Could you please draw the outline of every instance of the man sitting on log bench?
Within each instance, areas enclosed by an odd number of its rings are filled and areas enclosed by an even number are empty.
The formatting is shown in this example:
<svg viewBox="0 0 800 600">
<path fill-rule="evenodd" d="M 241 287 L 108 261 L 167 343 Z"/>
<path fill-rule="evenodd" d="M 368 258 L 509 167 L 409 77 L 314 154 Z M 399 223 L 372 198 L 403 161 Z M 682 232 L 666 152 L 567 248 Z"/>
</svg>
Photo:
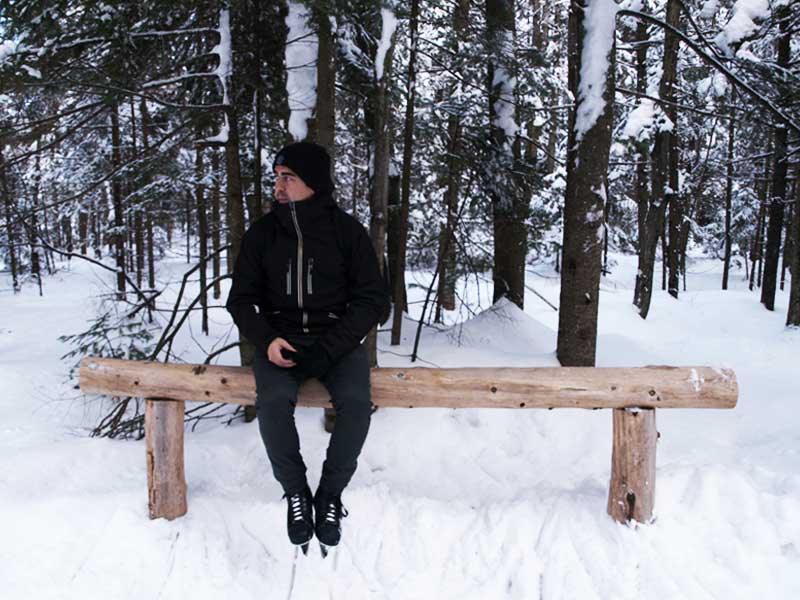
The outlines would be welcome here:
<svg viewBox="0 0 800 600">
<path fill-rule="evenodd" d="M 276 203 L 272 211 L 251 225 L 243 238 L 226 307 L 240 331 L 256 348 L 253 367 L 256 383 L 256 408 L 260 432 L 275 476 L 283 488 L 288 505 L 287 525 L 290 541 L 307 553 L 309 541 L 316 533 L 324 557 L 328 547 L 339 544 L 341 517 L 346 515 L 340 497 L 356 470 L 357 460 L 368 431 L 372 407 L 370 392 L 370 366 L 361 341 L 379 320 L 389 299 L 370 238 L 358 221 L 338 208 L 332 196 L 331 161 L 325 148 L 305 141 L 283 147 L 274 160 Z M 299 384 L 310 378 L 318 378 L 329 391 L 337 416 L 316 494 L 311 495 L 294 419 Z"/>
</svg>

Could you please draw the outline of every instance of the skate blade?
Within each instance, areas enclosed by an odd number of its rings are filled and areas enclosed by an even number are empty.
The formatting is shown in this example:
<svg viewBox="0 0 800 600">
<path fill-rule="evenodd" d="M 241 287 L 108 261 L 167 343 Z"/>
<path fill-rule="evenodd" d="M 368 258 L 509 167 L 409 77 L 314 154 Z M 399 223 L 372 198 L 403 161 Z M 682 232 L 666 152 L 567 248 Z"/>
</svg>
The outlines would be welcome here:
<svg viewBox="0 0 800 600">
<path fill-rule="evenodd" d="M 305 556 L 307 556 L 309 548 L 309 542 L 307 542 L 300 545 L 299 544 L 300 548 Z"/>
<path fill-rule="evenodd" d="M 324 544 L 320 543 L 320 551 L 323 559 L 324 559 L 328 556 L 329 552 L 329 547 Z"/>
</svg>

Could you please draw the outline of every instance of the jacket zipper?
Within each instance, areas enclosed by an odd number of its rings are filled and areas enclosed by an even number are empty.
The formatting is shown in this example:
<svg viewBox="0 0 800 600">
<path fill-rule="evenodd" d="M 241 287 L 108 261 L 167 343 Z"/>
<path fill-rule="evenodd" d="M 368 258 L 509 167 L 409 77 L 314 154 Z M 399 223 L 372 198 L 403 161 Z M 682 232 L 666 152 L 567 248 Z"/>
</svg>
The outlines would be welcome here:
<svg viewBox="0 0 800 600">
<path fill-rule="evenodd" d="M 297 289 L 298 307 L 301 311 L 302 317 L 302 329 L 304 333 L 309 333 L 307 326 L 308 316 L 305 310 L 303 310 L 303 283 L 302 279 L 303 261 L 303 240 L 301 231 L 297 219 L 294 202 L 290 202 L 290 210 L 293 222 L 297 235 L 298 240 L 297 247 Z"/>
</svg>

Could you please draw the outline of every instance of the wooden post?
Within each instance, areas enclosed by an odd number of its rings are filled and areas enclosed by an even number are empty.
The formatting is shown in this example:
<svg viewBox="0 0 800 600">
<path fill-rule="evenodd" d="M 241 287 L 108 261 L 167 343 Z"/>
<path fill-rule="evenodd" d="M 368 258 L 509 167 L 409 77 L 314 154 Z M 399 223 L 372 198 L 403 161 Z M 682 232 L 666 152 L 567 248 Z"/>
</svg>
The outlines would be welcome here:
<svg viewBox="0 0 800 600">
<path fill-rule="evenodd" d="M 655 495 L 655 468 L 657 432 L 655 421 L 655 408 L 613 409 L 613 437 L 611 477 L 607 508 L 608 513 L 616 522 L 625 523 L 632 521 L 646 523 L 652 520 Z"/>
<path fill-rule="evenodd" d="M 184 515 L 187 511 L 186 484 L 184 470 L 184 416 L 185 402 L 151 398 L 145 401 L 145 437 L 146 443 L 149 515 L 151 519 L 164 518 L 170 520 Z"/>
</svg>

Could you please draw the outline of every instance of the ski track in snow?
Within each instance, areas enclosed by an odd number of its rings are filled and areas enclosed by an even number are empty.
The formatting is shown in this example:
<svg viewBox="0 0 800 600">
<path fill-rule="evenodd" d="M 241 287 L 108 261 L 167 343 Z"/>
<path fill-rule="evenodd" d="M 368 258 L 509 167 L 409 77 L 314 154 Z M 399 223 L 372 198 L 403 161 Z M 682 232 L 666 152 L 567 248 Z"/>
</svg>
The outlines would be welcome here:
<svg viewBox="0 0 800 600">
<path fill-rule="evenodd" d="M 788 292 L 778 292 L 776 313 L 765 312 L 736 272 L 730 292 L 719 292 L 719 264 L 699 258 L 690 264 L 689 289 L 677 302 L 658 290 L 647 322 L 630 309 L 636 258 L 615 255 L 612 276 L 602 279 L 597 366 L 661 364 L 725 366 L 735 369 L 740 388 L 740 403 L 735 410 L 659 410 L 655 523 L 631 527 L 615 524 L 605 513 L 611 449 L 611 421 L 609 411 L 382 409 L 375 413 L 356 476 L 342 499 L 351 515 L 343 521 L 343 543 L 323 561 L 315 541 L 305 557 L 285 540 L 285 506 L 254 425 L 205 423 L 186 435 L 185 455 L 189 513 L 176 521 L 148 520 L 144 442 L 87 438 L 103 409 L 97 401 L 86 404 L 66 378 L 71 363 L 58 359 L 69 348 L 55 338 L 83 330 L 94 306 L 88 298 L 112 284 L 106 275 L 78 262 L 44 282 L 44 298 L 29 284 L 14 297 L 7 274 L 0 274 L 0 373 L 0 506 L 4 522 L 0 562 L 3 599 L 209 598 L 486 599 L 736 599 L 800 597 L 800 429 L 794 384 L 800 332 L 783 329 Z M 421 358 L 439 366 L 553 366 L 558 314 L 530 292 L 523 312 L 504 302 L 456 327 L 423 330 Z M 297 409 L 297 422 L 312 488 L 318 480 L 327 440 L 318 410 Z M 408 318 L 400 348 L 380 338 L 381 365 L 406 365 L 412 344 L 415 324 Z M 560 284 L 545 264 L 536 266 L 527 283 L 555 304 Z M 206 346 L 231 334 L 228 314 L 216 308 Z M 160 277 L 175 281 L 186 268 L 185 260 L 166 259 Z M 431 275 L 412 271 L 408 279 L 424 285 L 409 290 L 410 303 L 421 298 Z M 475 287 L 474 277 L 467 295 L 488 309 L 491 289 Z M 193 360 L 191 336 L 186 332 L 174 346 Z M 236 352 L 228 352 L 219 363 L 236 364 Z M 174 290 L 158 300 L 171 306 Z M 193 317 L 194 338 L 202 339 Z"/>
</svg>

